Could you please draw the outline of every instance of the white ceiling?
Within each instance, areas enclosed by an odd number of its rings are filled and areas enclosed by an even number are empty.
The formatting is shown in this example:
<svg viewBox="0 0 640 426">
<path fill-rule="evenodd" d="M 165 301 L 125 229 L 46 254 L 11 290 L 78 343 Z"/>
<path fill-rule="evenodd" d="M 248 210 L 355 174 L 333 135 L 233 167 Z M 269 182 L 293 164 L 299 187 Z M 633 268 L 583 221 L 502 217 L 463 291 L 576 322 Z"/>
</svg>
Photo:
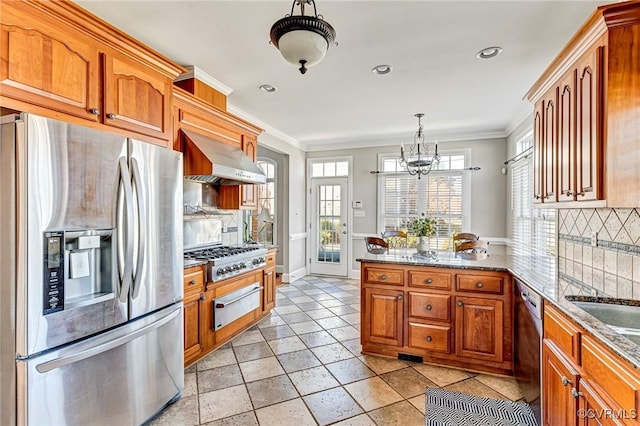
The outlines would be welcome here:
<svg viewBox="0 0 640 426">
<path fill-rule="evenodd" d="M 424 124 L 428 140 L 504 136 L 527 116 L 532 108 L 522 97 L 561 49 L 601 1 L 357 1 L 317 0 L 318 11 L 336 30 L 339 46 L 331 49 L 322 62 L 301 75 L 296 67 L 286 62 L 269 42 L 270 25 L 290 12 L 292 1 L 94 1 L 78 1 L 81 6 L 182 65 L 194 65 L 234 90 L 227 98 L 232 111 L 242 116 L 256 118 L 274 134 L 284 133 L 308 150 L 405 142 L 410 140 L 418 125 L 414 113 L 425 112 Z M 497 45 L 503 47 L 503 54 L 491 60 L 479 60 L 474 56 L 479 49 Z M 385 76 L 373 75 L 371 67 L 389 63 L 395 71 Z M 264 93 L 257 88 L 264 83 L 278 86 L 275 94 Z"/>
</svg>

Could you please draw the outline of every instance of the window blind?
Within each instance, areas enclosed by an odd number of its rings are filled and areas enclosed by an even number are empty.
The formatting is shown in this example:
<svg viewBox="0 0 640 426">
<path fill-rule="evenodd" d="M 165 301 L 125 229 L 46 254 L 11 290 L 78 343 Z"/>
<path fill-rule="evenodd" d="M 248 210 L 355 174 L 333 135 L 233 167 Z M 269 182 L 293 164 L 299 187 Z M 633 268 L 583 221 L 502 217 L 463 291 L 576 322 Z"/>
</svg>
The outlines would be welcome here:
<svg viewBox="0 0 640 426">
<path fill-rule="evenodd" d="M 468 215 L 466 211 L 470 197 L 467 188 L 468 173 L 461 170 L 439 170 L 438 172 L 423 176 L 419 179 L 406 173 L 397 173 L 378 175 L 381 182 L 380 186 L 381 210 L 380 219 L 383 230 L 393 230 L 406 229 L 406 223 L 410 220 L 420 216 L 423 212 L 437 220 L 437 234 L 430 239 L 430 244 L 433 249 L 450 249 L 452 245 L 452 235 L 461 231 L 468 223 Z M 408 242 L 410 246 L 414 246 L 418 238 L 410 237 Z M 388 162 L 390 159 L 382 159 Z"/>
</svg>

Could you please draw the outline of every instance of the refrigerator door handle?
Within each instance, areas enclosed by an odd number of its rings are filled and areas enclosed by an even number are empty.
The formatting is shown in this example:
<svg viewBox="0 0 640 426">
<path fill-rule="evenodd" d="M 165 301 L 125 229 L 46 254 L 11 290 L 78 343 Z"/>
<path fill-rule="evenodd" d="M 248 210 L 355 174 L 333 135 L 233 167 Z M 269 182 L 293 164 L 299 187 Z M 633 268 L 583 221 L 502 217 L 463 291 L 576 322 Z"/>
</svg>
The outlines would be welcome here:
<svg viewBox="0 0 640 426">
<path fill-rule="evenodd" d="M 137 298 L 140 288 L 140 283 L 143 273 L 142 273 L 145 261 L 146 243 L 146 207 L 145 195 L 143 191 L 143 185 L 137 160 L 132 157 L 131 162 L 133 176 L 133 182 L 135 187 L 137 198 L 138 217 L 137 218 L 138 227 L 137 244 L 137 256 L 134 280 L 132 290 L 132 298 Z"/>
<path fill-rule="evenodd" d="M 177 308 L 172 312 L 161 319 L 145 326 L 131 333 L 97 345 L 83 351 L 65 356 L 37 365 L 37 372 L 44 373 L 65 366 L 96 355 L 122 345 L 135 339 L 153 330 L 161 327 L 181 313 L 181 308 Z"/>
<path fill-rule="evenodd" d="M 120 301 L 124 303 L 128 300 L 128 295 L 131 285 L 133 269 L 133 243 L 128 234 L 132 226 L 134 217 L 133 204 L 133 194 L 129 170 L 127 164 L 126 158 L 122 157 L 119 159 L 120 177 L 124 194 L 124 208 L 125 212 L 124 219 L 121 214 L 118 220 L 118 229 L 119 227 L 118 240 L 119 251 L 118 260 L 125 265 L 119 267 L 121 274 L 120 280 L 121 282 L 119 296 Z M 120 253 L 125 254 L 122 260 Z M 124 242 L 124 250 L 121 249 Z M 126 222 L 126 231 L 124 228 Z"/>
</svg>

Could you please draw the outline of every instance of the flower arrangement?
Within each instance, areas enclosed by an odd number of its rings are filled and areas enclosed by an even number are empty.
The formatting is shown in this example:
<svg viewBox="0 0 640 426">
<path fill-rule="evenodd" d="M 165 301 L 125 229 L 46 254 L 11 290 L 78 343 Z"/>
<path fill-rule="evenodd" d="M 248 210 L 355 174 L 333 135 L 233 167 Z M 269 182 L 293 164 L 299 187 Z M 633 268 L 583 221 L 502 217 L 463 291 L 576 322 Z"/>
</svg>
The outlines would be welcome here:
<svg viewBox="0 0 640 426">
<path fill-rule="evenodd" d="M 437 225 L 436 220 L 428 216 L 424 213 L 421 213 L 420 217 L 413 219 L 408 221 L 406 225 L 409 231 L 418 237 L 429 237 L 435 235 L 437 230 Z"/>
</svg>

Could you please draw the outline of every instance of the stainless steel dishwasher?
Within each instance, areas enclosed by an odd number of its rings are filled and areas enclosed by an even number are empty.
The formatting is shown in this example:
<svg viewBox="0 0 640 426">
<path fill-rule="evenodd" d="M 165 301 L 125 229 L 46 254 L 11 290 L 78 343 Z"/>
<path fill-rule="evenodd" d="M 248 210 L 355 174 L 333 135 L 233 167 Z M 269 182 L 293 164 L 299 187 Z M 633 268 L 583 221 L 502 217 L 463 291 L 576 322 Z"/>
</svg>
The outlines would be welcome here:
<svg viewBox="0 0 640 426">
<path fill-rule="evenodd" d="M 541 425 L 541 355 L 542 333 L 542 298 L 536 293 L 520 281 L 516 279 L 515 318 L 514 328 L 515 332 L 515 375 L 522 393 L 535 415 L 537 422 Z"/>
</svg>

